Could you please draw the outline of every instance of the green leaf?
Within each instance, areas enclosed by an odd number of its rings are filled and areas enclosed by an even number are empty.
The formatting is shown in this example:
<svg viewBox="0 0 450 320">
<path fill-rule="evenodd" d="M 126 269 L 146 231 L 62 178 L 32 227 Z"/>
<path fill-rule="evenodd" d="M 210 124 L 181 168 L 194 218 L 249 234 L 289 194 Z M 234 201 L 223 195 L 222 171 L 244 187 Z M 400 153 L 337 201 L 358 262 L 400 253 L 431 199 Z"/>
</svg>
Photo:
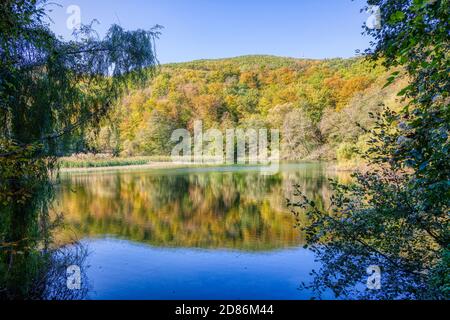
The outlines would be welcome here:
<svg viewBox="0 0 450 320">
<path fill-rule="evenodd" d="M 389 21 L 391 23 L 397 23 L 403 21 L 406 16 L 402 11 L 398 11 L 396 12 L 390 16 Z"/>
</svg>

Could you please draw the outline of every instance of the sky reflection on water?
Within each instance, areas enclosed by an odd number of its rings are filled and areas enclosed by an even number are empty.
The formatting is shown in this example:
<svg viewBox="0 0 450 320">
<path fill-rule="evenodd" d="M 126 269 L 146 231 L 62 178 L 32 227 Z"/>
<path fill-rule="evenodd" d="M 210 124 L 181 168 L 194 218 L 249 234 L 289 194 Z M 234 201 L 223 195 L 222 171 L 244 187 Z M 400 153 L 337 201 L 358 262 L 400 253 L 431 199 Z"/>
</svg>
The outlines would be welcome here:
<svg viewBox="0 0 450 320">
<path fill-rule="evenodd" d="M 309 273 L 315 265 L 312 253 L 302 248 L 303 236 L 294 227 L 294 219 L 285 204 L 285 199 L 291 195 L 293 183 L 299 183 L 306 194 L 325 206 L 329 196 L 328 175 L 322 164 L 285 164 L 278 175 L 264 177 L 258 172 L 258 168 L 235 168 L 183 169 L 156 171 L 117 171 L 89 174 L 73 174 L 63 177 L 58 192 L 56 208 L 64 213 L 67 226 L 57 237 L 59 242 L 66 243 L 75 237 L 89 248 L 87 276 L 90 288 L 88 299 L 310 299 L 311 293 L 298 290 L 300 283 L 309 279 Z"/>
</svg>

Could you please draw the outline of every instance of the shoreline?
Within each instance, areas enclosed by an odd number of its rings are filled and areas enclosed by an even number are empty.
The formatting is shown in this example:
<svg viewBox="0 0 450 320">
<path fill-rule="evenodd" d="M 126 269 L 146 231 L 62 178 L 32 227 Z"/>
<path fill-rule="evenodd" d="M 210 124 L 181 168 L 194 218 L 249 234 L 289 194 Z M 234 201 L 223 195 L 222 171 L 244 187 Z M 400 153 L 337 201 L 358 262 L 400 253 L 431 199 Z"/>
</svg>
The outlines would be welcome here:
<svg viewBox="0 0 450 320">
<path fill-rule="evenodd" d="M 115 165 L 96 167 L 61 167 L 59 170 L 60 173 L 82 173 L 95 172 L 124 170 L 146 170 L 150 169 L 157 170 L 166 170 L 175 169 L 194 168 L 229 167 L 238 166 L 242 166 L 244 165 L 230 164 L 219 164 L 209 163 L 199 164 L 188 162 L 167 162 L 161 161 L 159 162 L 150 162 L 146 164 Z M 280 165 L 292 163 L 326 163 L 326 171 L 343 172 L 351 172 L 365 167 L 361 165 L 338 164 L 336 161 L 310 161 L 294 161 L 280 162 Z M 247 164 L 243 166 L 261 166 L 258 164 Z"/>
<path fill-rule="evenodd" d="M 226 168 L 247 166 L 250 167 L 259 167 L 264 165 L 258 164 L 247 164 L 243 165 L 237 164 L 224 164 L 220 163 L 216 164 L 212 163 L 205 163 L 201 164 L 189 162 L 150 162 L 146 164 L 122 165 L 113 166 L 93 167 L 62 168 L 58 169 L 60 173 L 83 173 L 104 171 L 127 170 L 137 170 L 142 169 L 146 170 L 150 169 L 157 170 L 183 169 L 190 168 Z"/>
<path fill-rule="evenodd" d="M 86 167 L 68 168 L 63 167 L 59 169 L 59 173 L 68 173 L 89 172 L 107 171 L 116 170 L 141 169 L 174 169 L 192 167 L 196 166 L 196 164 L 190 163 L 165 162 L 164 162 L 150 162 L 146 164 L 119 165 L 115 166 L 90 167 Z"/>
</svg>

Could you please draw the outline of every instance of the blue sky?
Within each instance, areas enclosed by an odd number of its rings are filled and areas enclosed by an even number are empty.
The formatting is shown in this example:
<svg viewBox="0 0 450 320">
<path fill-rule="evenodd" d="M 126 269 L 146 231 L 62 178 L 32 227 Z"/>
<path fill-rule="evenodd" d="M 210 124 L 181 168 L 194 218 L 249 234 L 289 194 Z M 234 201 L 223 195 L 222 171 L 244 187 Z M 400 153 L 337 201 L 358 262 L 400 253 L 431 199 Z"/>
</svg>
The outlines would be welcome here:
<svg viewBox="0 0 450 320">
<path fill-rule="evenodd" d="M 147 29 L 156 24 L 164 25 L 163 33 L 157 44 L 158 57 L 161 63 L 230 57 L 251 54 L 266 54 L 304 58 L 326 58 L 355 56 L 355 50 L 369 47 L 370 38 L 361 35 L 362 25 L 368 18 L 368 14 L 359 12 L 364 6 L 364 0 L 217 0 L 56 0 L 62 7 L 50 6 L 53 10 L 50 14 L 54 22 L 52 29 L 67 40 L 72 32 L 65 26 L 70 14 L 65 13 L 69 5 L 76 5 L 80 7 L 82 23 L 88 23 L 96 18 L 101 23 L 95 27 L 102 35 L 112 23 L 116 23 L 127 29 Z"/>
</svg>

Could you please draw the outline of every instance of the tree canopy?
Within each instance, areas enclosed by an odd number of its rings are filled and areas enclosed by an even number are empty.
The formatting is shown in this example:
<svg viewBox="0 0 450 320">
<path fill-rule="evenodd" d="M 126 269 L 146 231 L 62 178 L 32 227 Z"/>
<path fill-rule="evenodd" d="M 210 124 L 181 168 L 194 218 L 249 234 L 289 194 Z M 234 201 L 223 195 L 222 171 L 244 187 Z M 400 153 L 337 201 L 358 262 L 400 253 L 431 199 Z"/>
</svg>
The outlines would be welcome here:
<svg viewBox="0 0 450 320">
<path fill-rule="evenodd" d="M 81 26 L 74 34 L 74 40 L 64 42 L 51 31 L 46 18 L 45 1 L 25 0 L 5 0 L 0 3 L 0 116 L 0 243 L 0 296 L 32 298 L 44 293 L 46 284 L 36 285 L 37 278 L 41 273 L 44 262 L 38 246 L 43 240 L 48 241 L 49 229 L 48 208 L 51 204 L 53 183 L 51 179 L 56 157 L 70 138 L 88 128 L 93 128 L 114 104 L 116 100 L 130 88 L 145 84 L 157 64 L 154 43 L 159 34 L 160 26 L 149 30 L 127 31 L 116 25 L 111 27 L 104 38 L 100 38 L 89 25 Z"/>
<path fill-rule="evenodd" d="M 255 126 L 280 129 L 282 142 L 281 156 L 285 159 L 334 159 L 341 144 L 362 145 L 361 130 L 356 124 L 371 128 L 373 123 L 367 112 L 381 110 L 380 104 L 390 102 L 396 104 L 396 90 L 392 87 L 382 89 L 389 74 L 382 67 L 359 58 L 349 59 L 311 60 L 266 56 L 244 56 L 228 59 L 196 61 L 161 66 L 160 71 L 145 89 L 135 90 L 118 102 L 109 116 L 101 125 L 104 132 L 114 132 L 109 145 L 94 139 L 86 139 L 80 145 L 77 140 L 66 153 L 74 153 L 88 151 L 138 156 L 168 156 L 173 146 L 170 142 L 170 133 L 177 128 L 191 129 L 195 120 L 202 120 L 205 128 L 213 127 L 222 130 L 229 128 Z M 350 158 L 358 156 L 352 151 Z"/>
<path fill-rule="evenodd" d="M 334 183 L 335 192 L 330 210 L 324 210 L 298 192 L 296 200 L 289 201 L 295 214 L 299 214 L 298 208 L 307 209 L 308 223 L 298 225 L 306 232 L 309 244 L 323 262 L 323 267 L 315 272 L 315 281 L 306 285 L 316 290 L 319 295 L 325 290 L 332 290 L 337 296 L 397 299 L 448 299 L 450 291 L 449 272 L 449 228 L 450 180 L 449 135 L 450 119 L 448 91 L 449 87 L 448 70 L 449 62 L 449 2 L 445 0 L 437 1 L 411 0 L 370 0 L 367 4 L 379 6 L 382 22 L 382 29 L 366 29 L 375 39 L 374 46 L 367 51 L 370 59 L 381 59 L 392 73 L 387 82 L 388 87 L 405 71 L 410 83 L 397 94 L 403 98 L 404 108 L 398 112 L 387 109 L 382 113 L 372 115 L 377 124 L 369 133 L 369 148 L 362 154 L 370 166 L 368 171 L 354 173 L 355 183 L 349 186 Z M 366 268 L 374 264 L 382 269 L 381 290 L 360 290 L 356 284 L 364 283 L 368 276 Z M 398 71 L 391 69 L 399 66 L 404 67 Z"/>
</svg>

